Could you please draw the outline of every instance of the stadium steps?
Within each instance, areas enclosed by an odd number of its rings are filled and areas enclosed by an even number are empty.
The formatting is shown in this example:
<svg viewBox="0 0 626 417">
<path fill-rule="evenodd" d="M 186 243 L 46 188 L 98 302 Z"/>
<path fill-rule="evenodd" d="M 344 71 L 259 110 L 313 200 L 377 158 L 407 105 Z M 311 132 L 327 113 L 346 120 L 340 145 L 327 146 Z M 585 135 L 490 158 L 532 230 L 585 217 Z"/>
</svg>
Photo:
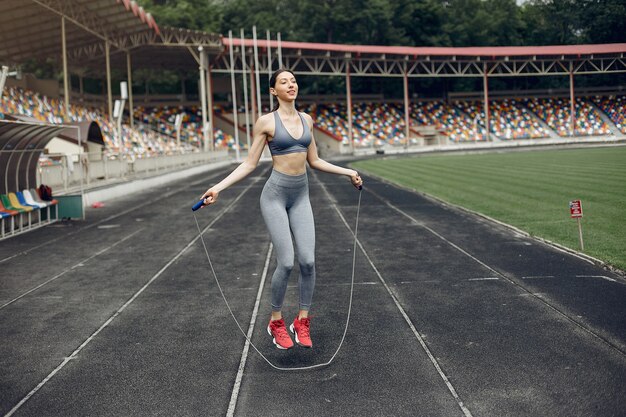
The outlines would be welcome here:
<svg viewBox="0 0 626 417">
<path fill-rule="evenodd" d="M 612 135 L 617 136 L 621 136 L 621 133 L 611 118 L 592 100 L 586 100 L 589 104 L 600 116 L 602 120 L 606 123 Z"/>
<path fill-rule="evenodd" d="M 559 139 L 561 138 L 549 125 L 530 108 L 526 106 L 526 109 L 533 119 L 539 123 L 544 129 L 548 134 L 551 139 Z"/>
</svg>

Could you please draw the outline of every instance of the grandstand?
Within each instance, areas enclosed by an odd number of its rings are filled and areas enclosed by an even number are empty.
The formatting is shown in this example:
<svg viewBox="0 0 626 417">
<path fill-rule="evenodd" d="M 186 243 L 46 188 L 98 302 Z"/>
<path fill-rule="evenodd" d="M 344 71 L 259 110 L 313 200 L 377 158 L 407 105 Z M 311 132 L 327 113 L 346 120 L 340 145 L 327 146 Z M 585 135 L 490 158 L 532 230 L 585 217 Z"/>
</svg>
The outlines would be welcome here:
<svg viewBox="0 0 626 417">
<path fill-rule="evenodd" d="M 124 181 L 138 174 L 150 175 L 208 161 L 218 152 L 246 149 L 247 141 L 243 114 L 258 107 L 268 111 L 268 97 L 261 90 L 261 82 L 250 83 L 249 102 L 242 104 L 241 78 L 268 73 L 280 66 L 289 68 L 297 74 L 346 77 L 346 98 L 310 103 L 302 109 L 314 116 L 320 150 L 325 156 L 354 152 L 376 152 L 385 147 L 418 152 L 423 144 L 489 146 L 498 141 L 503 145 L 551 141 L 613 140 L 626 134 L 625 115 L 626 101 L 619 89 L 595 95 L 575 95 L 573 77 L 582 74 L 626 72 L 625 44 L 519 47 L 437 48 L 323 44 L 251 39 L 227 39 L 218 35 L 175 28 L 160 28 L 149 13 L 130 0 L 72 0 L 46 5 L 9 0 L 0 3 L 0 14 L 22 18 L 6 19 L 4 44 L 9 45 L 0 51 L 0 63 L 16 68 L 28 60 L 56 62 L 63 68 L 62 89 L 57 80 L 48 80 L 49 88 L 41 89 L 16 80 L 7 79 L 0 104 L 0 119 L 38 120 L 62 131 L 68 123 L 91 122 L 99 127 L 103 150 L 94 153 L 80 137 L 69 139 L 70 146 L 42 149 L 36 185 L 45 181 L 67 192 L 85 178 L 87 185 L 115 180 Z M 134 106 L 132 73 L 135 69 L 198 71 L 200 82 L 191 102 L 181 94 L 163 98 L 144 95 L 140 106 Z M 489 100 L 488 80 L 497 76 L 569 76 L 570 96 L 509 96 Z M 464 97 L 450 96 L 446 99 L 409 101 L 408 84 L 412 77 L 482 77 L 484 92 Z M 404 80 L 404 101 L 352 97 L 349 78 L 353 76 L 396 77 Z M 113 115 L 114 81 L 128 82 L 128 107 Z M 85 75 L 103 81 L 103 91 L 83 102 L 82 81 Z M 236 97 L 240 107 L 239 126 L 234 126 L 230 97 Z M 69 73 L 80 78 L 80 91 L 72 91 Z M 28 145 L 24 140 L 18 150 L 2 148 L 3 153 L 23 152 Z M 184 112 L 179 132 L 175 119 Z M 16 186 L 6 192 L 22 191 Z M 12 163 L 6 167 L 24 169 Z M 428 134 L 438 139 L 428 141 Z M 32 27 L 42 28 L 33 34 Z M 77 161 L 81 169 L 73 169 Z M 118 102 L 125 105 L 125 96 Z"/>
<path fill-rule="evenodd" d="M 181 132 L 182 152 L 194 152 L 201 148 L 202 127 L 201 112 L 198 106 L 135 107 L 134 112 L 134 128 L 127 124 L 122 124 L 123 143 L 119 140 L 114 123 L 98 108 L 92 108 L 71 104 L 67 116 L 69 122 L 96 121 L 101 127 L 106 146 L 106 154 L 112 156 L 123 152 L 139 158 L 177 153 L 174 120 L 177 114 L 184 114 Z M 548 138 L 552 132 L 561 137 L 571 137 L 570 110 L 568 99 L 554 98 L 496 99 L 490 103 L 491 122 L 490 131 L 496 138 L 504 140 Z M 468 99 L 449 102 L 436 100 L 411 103 L 410 112 L 411 126 L 433 126 L 443 132 L 452 143 L 486 141 L 486 133 L 482 103 Z M 404 109 L 398 102 L 355 102 L 352 109 L 355 147 L 405 146 Z M 609 124 L 613 123 L 619 133 L 626 134 L 626 98 L 622 96 L 593 96 L 576 98 L 576 136 L 604 136 L 613 134 Z M 62 100 L 47 97 L 39 93 L 17 87 L 7 87 L 4 98 L 0 104 L 0 114 L 17 114 L 31 117 L 44 122 L 61 124 L 66 120 Z M 316 127 L 343 142 L 348 143 L 347 109 L 344 103 L 318 103 L 305 105 L 302 110 L 314 116 Z M 234 148 L 234 136 L 217 127 L 213 129 L 216 149 Z M 230 117 L 231 110 L 225 105 L 214 105 L 215 114 Z M 245 143 L 241 141 L 241 149 L 245 149 Z M 608 123 L 603 118 L 601 113 L 605 113 Z"/>
</svg>

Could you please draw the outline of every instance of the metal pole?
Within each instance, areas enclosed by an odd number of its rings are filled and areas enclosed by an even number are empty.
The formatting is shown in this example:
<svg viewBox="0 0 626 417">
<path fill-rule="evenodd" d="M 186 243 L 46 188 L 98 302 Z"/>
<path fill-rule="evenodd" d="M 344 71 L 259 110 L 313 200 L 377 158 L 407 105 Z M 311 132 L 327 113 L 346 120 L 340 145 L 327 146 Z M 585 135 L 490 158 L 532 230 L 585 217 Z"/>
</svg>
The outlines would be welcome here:
<svg viewBox="0 0 626 417">
<path fill-rule="evenodd" d="M 583 235 L 582 233 L 581 218 L 579 217 L 577 217 L 578 228 L 579 234 L 579 240 L 581 248 L 581 251 L 584 251 Z"/>
<path fill-rule="evenodd" d="M 132 77 L 132 72 L 131 59 L 130 52 L 127 52 L 127 68 L 128 90 L 129 113 L 130 117 L 130 127 L 133 128 L 134 124 L 134 113 L 133 100 Z"/>
<path fill-rule="evenodd" d="M 409 115 L 410 107 L 409 101 L 408 84 L 408 76 L 406 70 L 406 63 L 405 65 L 405 70 L 403 75 L 404 93 L 404 99 L 405 121 L 405 134 L 406 138 L 405 147 L 408 151 L 410 132 L 410 124 L 409 126 L 410 118 L 410 113 Z"/>
<path fill-rule="evenodd" d="M 111 81 L 110 58 L 110 47 L 109 42 L 107 39 L 105 42 L 105 51 L 106 73 L 107 86 L 108 102 L 108 107 L 109 117 L 110 121 L 114 121 L 113 118 L 113 103 L 112 98 Z"/>
<path fill-rule="evenodd" d="M 2 70 L 0 74 L 0 100 L 2 97 L 4 88 L 7 76 L 8 76 L 8 67 L 6 66 L 2 66 Z"/>
<path fill-rule="evenodd" d="M 234 60 L 232 31 L 229 30 L 229 46 L 230 62 L 231 84 L 232 95 L 233 115 L 233 125 L 234 129 L 235 143 L 236 159 L 240 161 L 239 144 L 239 138 L 238 113 L 236 95 L 235 75 L 234 70 Z"/>
<path fill-rule="evenodd" d="M 259 71 L 260 73 L 258 50 L 257 43 L 256 26 L 253 26 L 253 38 L 254 52 L 255 68 L 256 90 L 257 107 L 258 117 L 261 117 L 262 113 L 261 98 Z"/>
<path fill-rule="evenodd" d="M 205 56 L 206 61 L 205 65 L 206 71 L 206 76 L 207 104 L 208 110 L 207 114 L 208 120 L 208 126 L 207 139 L 209 143 L 208 150 L 214 151 L 215 146 L 214 137 L 214 120 L 212 86 L 212 78 L 210 68 L 208 61 L 208 55 Z"/>
<path fill-rule="evenodd" d="M 203 142 L 204 152 L 208 152 L 208 134 L 207 130 L 206 93 L 206 79 L 204 74 L 205 54 L 204 48 L 201 45 L 198 49 L 200 54 L 200 65 L 199 69 L 200 73 L 200 89 L 202 121 Z"/>
<path fill-rule="evenodd" d="M 271 54 L 270 41 L 270 32 L 268 29 L 266 32 L 267 38 L 267 42 L 268 62 L 268 83 L 270 79 L 272 74 Z M 273 101 L 273 95 L 271 94 L 269 95 L 270 99 L 270 109 L 272 109 L 274 104 Z"/>
<path fill-rule="evenodd" d="M 279 31 L 277 34 L 277 39 L 278 45 L 277 49 L 278 61 L 278 66 L 279 68 L 283 68 L 282 53 L 281 38 L 281 34 Z"/>
<path fill-rule="evenodd" d="M 576 132 L 576 128 L 575 105 L 574 82 L 573 69 L 573 64 L 571 61 L 570 64 L 569 78 L 570 84 L 570 101 L 571 121 L 570 119 L 571 127 L 571 137 L 575 136 Z"/>
<path fill-rule="evenodd" d="M 66 122 L 69 121 L 69 117 L 70 113 L 69 108 L 69 103 L 70 99 L 69 94 L 68 68 L 67 58 L 66 37 L 65 22 L 65 18 L 66 17 L 62 16 L 61 21 L 62 43 L 62 52 L 63 68 L 64 90 L 64 119 Z"/>
<path fill-rule="evenodd" d="M 254 118 L 257 113 L 256 102 L 256 90 L 255 75 L 256 67 L 252 66 L 251 65 L 250 72 L 250 93 L 251 95 L 250 100 L 252 117 Z"/>
<path fill-rule="evenodd" d="M 241 41 L 242 63 L 243 85 L 244 95 L 244 109 L 245 113 L 246 133 L 246 141 L 248 152 L 250 151 L 251 142 L 250 131 L 250 122 L 248 108 L 248 90 L 246 68 L 246 62 L 244 40 L 244 31 L 242 28 L 240 33 L 241 37 Z"/>
<path fill-rule="evenodd" d="M 352 117 L 352 100 L 351 96 L 350 75 L 350 68 L 349 63 L 347 63 L 346 70 L 346 82 L 347 104 L 348 131 L 348 135 L 352 154 L 355 151 L 353 134 Z"/>
<path fill-rule="evenodd" d="M 490 139 L 490 121 L 489 108 L 488 85 L 488 70 L 486 62 L 483 67 L 484 69 L 483 79 L 484 87 L 484 108 L 485 114 L 486 136 L 486 140 L 489 141 Z"/>
</svg>

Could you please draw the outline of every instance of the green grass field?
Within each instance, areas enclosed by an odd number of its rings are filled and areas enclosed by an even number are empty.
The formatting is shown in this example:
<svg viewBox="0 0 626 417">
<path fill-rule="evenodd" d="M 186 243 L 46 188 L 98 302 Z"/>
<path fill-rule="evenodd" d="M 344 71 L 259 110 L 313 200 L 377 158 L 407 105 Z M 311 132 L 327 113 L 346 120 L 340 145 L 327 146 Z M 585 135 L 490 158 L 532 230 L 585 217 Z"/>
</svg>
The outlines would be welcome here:
<svg viewBox="0 0 626 417">
<path fill-rule="evenodd" d="M 583 214 L 582 223 L 585 248 L 584 252 L 622 270 L 626 270 L 626 146 L 598 148 L 526 151 L 461 155 L 431 155 L 365 160 L 351 164 L 355 169 L 363 171 L 483 214 L 517 227 L 535 236 L 541 237 L 579 251 L 577 220 L 570 218 L 569 200 L 582 200 Z"/>
</svg>

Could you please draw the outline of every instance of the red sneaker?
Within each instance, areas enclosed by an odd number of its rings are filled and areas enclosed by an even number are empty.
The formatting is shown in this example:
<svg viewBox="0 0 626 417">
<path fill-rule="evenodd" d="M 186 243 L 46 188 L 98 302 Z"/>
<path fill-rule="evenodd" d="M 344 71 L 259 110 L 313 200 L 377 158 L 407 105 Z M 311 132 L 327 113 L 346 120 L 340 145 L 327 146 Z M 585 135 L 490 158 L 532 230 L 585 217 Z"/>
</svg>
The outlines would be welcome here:
<svg viewBox="0 0 626 417">
<path fill-rule="evenodd" d="M 270 320 L 267 329 L 269 335 L 273 337 L 273 342 L 277 348 L 282 349 L 288 349 L 294 346 L 293 342 L 286 329 L 285 324 L 282 318 L 278 320 Z"/>
<path fill-rule="evenodd" d="M 310 336 L 310 317 L 299 319 L 296 317 L 290 327 L 291 332 L 294 333 L 296 342 L 302 347 L 311 348 L 312 346 L 312 342 Z"/>
</svg>

